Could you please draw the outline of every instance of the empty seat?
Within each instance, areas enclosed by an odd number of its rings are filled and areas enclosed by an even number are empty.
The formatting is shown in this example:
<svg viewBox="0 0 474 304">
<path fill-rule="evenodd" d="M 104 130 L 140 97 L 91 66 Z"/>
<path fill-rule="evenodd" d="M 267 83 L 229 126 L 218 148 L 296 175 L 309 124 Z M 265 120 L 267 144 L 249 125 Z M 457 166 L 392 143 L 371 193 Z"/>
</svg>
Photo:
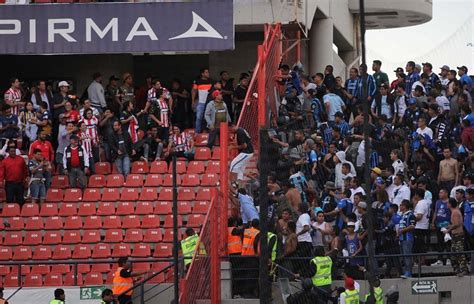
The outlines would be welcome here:
<svg viewBox="0 0 474 304">
<path fill-rule="evenodd" d="M 83 225 L 82 218 L 74 215 L 75 216 L 69 216 L 66 220 L 64 224 L 64 229 L 69 229 L 73 230 L 78 229 L 82 229 L 83 227 Z M 93 227 L 90 228 L 86 228 L 89 229 L 94 229 L 93 226 L 89 221 L 88 224 L 89 225 Z M 90 218 L 91 217 L 87 217 L 86 220 Z M 100 222 L 100 217 L 99 220 Z"/>
<path fill-rule="evenodd" d="M 121 224 L 122 225 L 120 217 L 115 215 L 111 215 L 104 218 L 103 228 L 106 229 L 110 229 L 121 228 Z"/>
<path fill-rule="evenodd" d="M 49 202 L 59 202 L 63 200 L 63 190 L 61 189 L 57 189 L 49 188 L 46 195 L 46 201 Z"/>
<path fill-rule="evenodd" d="M 65 244 L 76 244 L 81 243 L 81 235 L 79 231 L 75 231 L 71 230 L 69 231 L 65 231 L 63 236 L 63 240 L 62 243 Z"/>
<path fill-rule="evenodd" d="M 151 254 L 151 246 L 148 244 L 136 244 L 134 247 L 132 254 L 132 257 L 138 257 L 142 258 L 149 257 Z"/>
<path fill-rule="evenodd" d="M 181 214 L 190 214 L 191 212 L 191 202 L 186 202 L 182 201 L 177 203 L 178 207 L 178 213 Z"/>
<path fill-rule="evenodd" d="M 196 195 L 195 199 L 198 201 L 210 201 L 211 199 L 211 192 L 209 188 L 199 188 Z"/>
<path fill-rule="evenodd" d="M 12 217 L 7 220 L 9 224 L 10 225 L 8 229 L 11 230 L 23 230 L 25 222 L 23 218 L 19 217 Z"/>
<path fill-rule="evenodd" d="M 207 186 L 211 187 L 218 186 L 219 184 L 219 177 L 217 174 L 213 173 L 207 173 L 202 175 L 201 186 Z"/>
<path fill-rule="evenodd" d="M 196 174 L 185 174 L 183 180 L 182 185 L 188 187 L 195 187 L 200 185 L 200 179 L 198 175 Z"/>
<path fill-rule="evenodd" d="M 37 216 L 35 216 L 27 218 L 25 226 L 26 231 L 27 230 L 42 230 L 44 226 L 44 223 L 42 218 Z"/>
<path fill-rule="evenodd" d="M 102 222 L 100 217 L 98 216 L 89 216 L 85 218 L 83 228 L 86 229 L 98 229 L 102 228 Z M 66 224 L 67 226 L 67 223 Z"/>
<path fill-rule="evenodd" d="M 168 168 L 168 166 L 166 162 L 164 161 L 155 161 L 151 163 L 150 169 L 150 173 L 157 174 L 163 174 L 167 172 Z"/>
<path fill-rule="evenodd" d="M 31 273 L 36 274 L 44 275 L 49 273 L 51 272 L 51 268 L 50 265 L 40 264 L 38 265 L 32 265 L 31 269 Z"/>
<path fill-rule="evenodd" d="M 194 207 L 192 211 L 194 213 L 203 214 L 207 214 L 209 210 L 210 202 L 208 201 L 198 201 L 194 203 Z"/>
<path fill-rule="evenodd" d="M 0 260 L 2 261 L 11 260 L 13 255 L 13 253 L 11 247 L 2 247 L 4 246 L 0 247 Z"/>
<path fill-rule="evenodd" d="M 27 203 L 23 205 L 21 209 L 21 216 L 24 217 L 38 216 L 39 214 L 39 208 L 38 204 L 34 203 Z M 45 206 L 46 205 L 51 205 L 56 206 L 53 204 L 43 204 L 42 207 L 42 213 Z M 53 215 L 57 215 L 57 207 L 56 210 L 56 214 L 45 214 L 45 216 Z M 42 214 L 41 214 L 42 216 L 44 215 Z"/>
<path fill-rule="evenodd" d="M 100 174 L 97 174 L 90 176 L 89 180 L 88 187 L 93 188 L 104 188 L 106 185 L 106 180 L 105 175 Z"/>
<path fill-rule="evenodd" d="M 153 203 L 151 202 L 138 202 L 136 206 L 135 214 L 140 215 L 152 214 L 153 212 Z"/>
<path fill-rule="evenodd" d="M 62 242 L 62 238 L 61 233 L 60 233 L 56 231 L 46 231 L 43 240 L 43 244 L 48 245 L 52 245 L 59 244 Z"/>
<path fill-rule="evenodd" d="M 102 273 L 93 272 L 89 272 L 91 273 L 87 273 L 84 278 L 84 282 L 83 285 L 86 286 L 102 285 L 103 283 Z"/>
<path fill-rule="evenodd" d="M 143 173 L 148 173 L 149 169 L 148 166 L 148 162 L 142 161 L 136 161 L 132 163 L 131 172 L 132 174 Z"/>
<path fill-rule="evenodd" d="M 104 264 L 100 263 L 102 264 L 92 264 L 91 271 L 94 272 L 106 273 L 110 272 L 111 268 L 110 264 Z"/>
<path fill-rule="evenodd" d="M 51 268 L 51 273 L 65 274 L 70 272 L 71 268 L 71 266 L 66 264 L 53 264 Z"/>
<path fill-rule="evenodd" d="M 114 202 L 119 200 L 120 198 L 120 189 L 116 188 L 105 188 L 102 194 L 102 201 L 107 201 Z"/>
<path fill-rule="evenodd" d="M 109 243 L 121 243 L 123 239 L 123 234 L 122 229 L 110 229 L 106 230 L 104 242 Z"/>
<path fill-rule="evenodd" d="M 9 274 L 10 274 L 11 270 L 11 267 L 7 265 L 0 265 L 0 276 L 4 277 L 5 276 Z M 0 282 L 2 281 L 0 278 Z"/>
<path fill-rule="evenodd" d="M 27 246 L 18 246 L 13 249 L 13 260 L 31 260 L 32 256 L 32 252 L 31 247 Z"/>
<path fill-rule="evenodd" d="M 203 161 L 192 161 L 188 163 L 187 172 L 189 174 L 200 174 L 204 173 L 205 169 L 205 166 Z"/>
<path fill-rule="evenodd" d="M 142 188 L 140 194 L 139 200 L 142 201 L 156 201 L 158 198 L 158 191 L 156 187 L 155 188 L 151 188 L 147 187 L 149 188 Z"/>
<path fill-rule="evenodd" d="M 140 174 L 129 174 L 126 179 L 124 186 L 127 187 L 137 188 L 143 186 L 143 176 Z"/>
<path fill-rule="evenodd" d="M 47 230 L 59 230 L 63 229 L 63 222 L 61 217 L 57 216 L 52 216 L 54 217 L 50 217 L 45 220 L 45 224 L 44 229 Z"/>
<path fill-rule="evenodd" d="M 110 258 L 111 254 L 111 250 L 110 245 L 106 244 L 96 244 L 93 249 L 92 256 L 94 258 L 101 259 Z"/>
<path fill-rule="evenodd" d="M 64 260 L 69 259 L 72 257 L 71 248 L 68 246 L 62 245 L 58 245 L 54 247 L 52 259 L 55 260 Z"/>
<path fill-rule="evenodd" d="M 147 215 L 143 216 L 141 228 L 158 228 L 160 225 L 160 220 L 159 216 L 154 214 L 149 214 L 151 215 Z"/>
<path fill-rule="evenodd" d="M 211 159 L 211 152 L 209 148 L 205 147 L 197 147 L 195 150 L 195 157 L 194 155 L 195 160 L 202 160 L 206 161 Z"/>
<path fill-rule="evenodd" d="M 168 243 L 172 243 L 174 240 L 174 233 L 172 229 L 167 229 L 164 234 L 163 237 L 163 242 Z M 181 234 L 178 230 L 178 241 L 182 240 L 181 239 Z"/>
<path fill-rule="evenodd" d="M 178 193 L 178 200 L 181 201 L 191 201 L 195 199 L 195 194 L 194 189 L 190 188 L 179 188 Z"/>
<path fill-rule="evenodd" d="M 161 190 L 159 194 L 159 201 L 172 201 L 173 199 L 173 189 L 171 188 L 161 188 Z"/>
<path fill-rule="evenodd" d="M 134 209 L 134 204 L 130 202 L 120 202 L 117 204 L 116 215 L 127 215 L 134 214 L 135 210 Z"/>
<path fill-rule="evenodd" d="M 82 243 L 99 243 L 101 240 L 101 234 L 99 230 L 86 230 L 83 232 Z"/>
<path fill-rule="evenodd" d="M 96 202 L 101 200 L 101 193 L 99 188 L 87 188 L 84 192 L 83 199 L 81 199 L 85 202 Z"/>
<path fill-rule="evenodd" d="M 165 174 L 163 177 L 163 186 L 166 187 L 172 187 L 173 185 L 173 175 L 171 174 Z M 178 175 L 177 174 L 176 181 L 177 185 L 181 185 L 182 181 L 180 176 Z"/>
<path fill-rule="evenodd" d="M 206 172 L 207 173 L 214 173 L 216 174 L 220 173 L 220 162 L 218 161 L 210 161 L 207 163 Z"/>
<path fill-rule="evenodd" d="M 146 177 L 144 186 L 147 187 L 157 187 L 161 186 L 163 182 L 161 174 L 148 174 Z"/>
<path fill-rule="evenodd" d="M 87 273 L 91 271 L 91 265 L 89 264 L 78 264 L 77 269 L 78 273 L 82 273 L 83 274 Z"/>
<path fill-rule="evenodd" d="M 131 248 L 129 244 L 116 244 L 113 246 L 112 253 L 112 257 L 117 258 L 131 255 Z"/>
<path fill-rule="evenodd" d="M 122 201 L 137 201 L 139 197 L 139 189 L 137 188 L 123 188 L 120 199 Z"/>
<path fill-rule="evenodd" d="M 43 286 L 43 282 L 42 275 L 30 273 L 25 276 L 24 286 L 27 287 L 39 287 Z"/>
<path fill-rule="evenodd" d="M 74 259 L 87 259 L 91 257 L 91 249 L 90 245 L 83 244 L 79 244 L 75 246 L 73 250 L 72 257 Z"/>
<path fill-rule="evenodd" d="M 64 202 L 80 202 L 82 199 L 82 193 L 81 189 L 74 188 L 72 189 L 66 189 L 64 195 Z"/>
<path fill-rule="evenodd" d="M 201 214 L 190 214 L 188 217 L 187 225 L 185 226 L 193 228 L 199 227 L 204 223 L 205 215 Z"/>
<path fill-rule="evenodd" d="M 172 202 L 170 201 L 158 201 L 156 204 L 154 213 L 164 215 L 173 213 L 172 212 Z"/>
<path fill-rule="evenodd" d="M 95 215 L 96 213 L 96 207 L 95 203 L 91 203 L 85 202 L 80 204 L 79 205 L 79 206 L 77 214 L 79 216 L 84 216 Z M 87 189 L 86 192 L 84 195 L 84 197 L 85 197 L 87 193 Z M 83 199 L 84 201 L 84 198 Z"/>
<path fill-rule="evenodd" d="M 52 177 L 51 188 L 60 189 L 64 189 L 68 187 L 69 185 L 69 181 L 68 176 L 64 175 L 56 175 Z"/>
<path fill-rule="evenodd" d="M 75 203 L 69 202 L 71 203 L 62 203 L 59 209 L 59 215 L 62 216 L 72 216 L 77 215 L 77 204 Z"/>
<path fill-rule="evenodd" d="M 216 146 L 215 146 L 212 151 L 212 155 L 211 159 L 214 160 L 219 160 L 221 159 L 220 154 L 220 147 Z"/>
<path fill-rule="evenodd" d="M 10 231 L 5 232 L 4 245 L 11 246 L 21 245 L 23 241 L 23 239 L 22 232 Z"/>
<path fill-rule="evenodd" d="M 135 243 L 142 242 L 143 238 L 143 234 L 141 229 L 127 229 L 125 235 L 124 240 L 122 240 L 126 243 Z"/>
<path fill-rule="evenodd" d="M 186 166 L 186 162 L 184 161 L 176 161 L 176 173 L 179 174 L 185 174 L 187 170 Z M 168 173 L 171 174 L 173 173 L 173 164 L 171 161 L 168 168 Z"/>
<path fill-rule="evenodd" d="M 74 285 L 82 286 L 83 284 L 83 276 L 81 273 L 75 274 L 73 270 L 72 272 L 65 274 L 64 279 L 63 285 L 66 286 L 76 286 Z"/>
<path fill-rule="evenodd" d="M 52 254 L 51 248 L 48 246 L 36 246 L 33 253 L 33 260 L 47 260 L 51 258 Z"/>
<path fill-rule="evenodd" d="M 115 188 L 118 187 L 122 187 L 124 183 L 124 178 L 122 174 L 110 174 L 112 175 L 108 175 L 106 179 L 106 186 L 109 187 Z"/>
<path fill-rule="evenodd" d="M 150 263 L 146 263 L 134 262 L 132 266 L 133 271 L 142 272 L 151 270 Z"/>
<path fill-rule="evenodd" d="M 127 229 L 136 228 L 140 228 L 141 224 L 140 221 L 140 217 L 136 215 L 128 215 L 123 218 L 122 224 L 122 228 Z"/>
<path fill-rule="evenodd" d="M 11 274 L 6 275 L 4 280 L 3 287 L 18 287 L 22 284 L 18 281 L 20 281 L 20 279 L 17 274 L 13 273 L 9 273 Z"/>
<path fill-rule="evenodd" d="M 39 215 L 42 216 L 57 216 L 58 214 L 58 204 L 52 203 L 44 203 L 41 205 L 41 209 Z M 31 216 L 33 215 L 29 215 L 27 216 Z"/>
<path fill-rule="evenodd" d="M 42 243 L 42 236 L 41 232 L 37 231 L 27 231 L 25 234 L 24 241 L 23 239 L 23 244 L 28 245 L 38 245 Z"/>
<path fill-rule="evenodd" d="M 99 163 L 95 163 L 95 173 L 98 174 L 106 175 L 111 173 L 111 164 L 108 162 L 97 162 Z"/>
<path fill-rule="evenodd" d="M 158 229 L 147 229 L 144 234 L 143 238 L 143 242 L 148 243 L 158 243 L 162 241 L 162 234 L 161 229 L 157 228 Z"/>
<path fill-rule="evenodd" d="M 102 216 L 110 215 L 114 215 L 116 210 L 115 209 L 115 204 L 111 202 L 101 202 L 98 204 L 97 213 L 99 215 L 104 215 Z M 111 189 L 107 189 L 105 191 L 109 190 Z"/>
<path fill-rule="evenodd" d="M 173 226 L 173 216 L 174 215 L 170 214 L 166 216 L 164 224 L 164 228 L 172 228 Z M 182 218 L 179 214 L 177 218 L 178 226 L 179 227 L 181 227 L 183 225 L 182 222 Z"/>
<path fill-rule="evenodd" d="M 63 285 L 62 275 L 61 274 L 53 273 L 49 273 L 45 275 L 44 282 L 43 286 L 56 286 L 58 287 Z"/>
<path fill-rule="evenodd" d="M 19 204 L 13 203 L 9 203 L 5 204 L 4 202 L 1 216 L 4 217 L 9 217 L 20 216 L 20 208 Z"/>
<path fill-rule="evenodd" d="M 198 133 L 200 134 L 196 134 L 194 138 L 194 142 L 196 146 L 206 146 L 208 143 L 209 134 L 205 133 Z"/>
</svg>

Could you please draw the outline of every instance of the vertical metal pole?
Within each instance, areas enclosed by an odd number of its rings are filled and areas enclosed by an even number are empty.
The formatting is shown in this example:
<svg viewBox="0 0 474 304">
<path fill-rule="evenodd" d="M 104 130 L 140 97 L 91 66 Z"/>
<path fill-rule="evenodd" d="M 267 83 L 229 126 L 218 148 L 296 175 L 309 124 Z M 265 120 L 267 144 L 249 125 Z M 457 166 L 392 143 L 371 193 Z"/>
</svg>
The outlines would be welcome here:
<svg viewBox="0 0 474 304">
<path fill-rule="evenodd" d="M 264 49 L 263 45 L 258 45 L 258 59 L 260 63 L 258 73 L 258 81 L 257 85 L 258 99 L 258 126 L 264 126 L 266 122 L 266 114 L 267 116 L 266 107 L 266 93 L 265 89 L 266 79 L 265 70 L 266 72 L 265 66 L 266 66 L 265 62 L 265 58 Z"/>
<path fill-rule="evenodd" d="M 145 290 L 144 286 L 145 286 L 143 282 L 140 287 L 140 304 L 145 304 Z"/>
<path fill-rule="evenodd" d="M 179 303 L 179 278 L 178 251 L 179 247 L 178 238 L 178 222 L 177 187 L 177 180 L 176 159 L 176 155 L 172 155 L 172 164 L 173 168 L 172 172 L 173 186 L 173 206 L 172 210 L 173 214 L 173 251 L 174 273 L 174 303 Z"/>
<path fill-rule="evenodd" d="M 221 207 L 222 212 L 219 217 L 220 217 L 220 222 L 221 228 L 220 235 L 221 233 L 220 249 L 221 255 L 225 255 L 226 253 L 227 222 L 229 211 L 229 186 L 228 182 L 229 178 L 229 148 L 229 138 L 228 123 L 221 123 L 220 126 L 220 190 L 222 194 L 222 200 L 219 200 Z"/>
<path fill-rule="evenodd" d="M 76 262 L 74 265 L 74 285 L 77 286 L 78 284 L 77 285 L 78 281 L 78 265 Z"/>
<path fill-rule="evenodd" d="M 210 240 L 211 250 L 210 254 L 211 262 L 211 300 L 211 304 L 220 304 L 220 274 L 218 244 L 219 239 L 218 234 L 219 227 L 218 226 L 218 207 L 219 203 L 222 203 L 219 198 L 220 198 L 218 192 L 216 188 L 214 188 L 211 193 L 213 201 L 211 204 L 210 215 L 210 230 L 211 236 Z"/>
<path fill-rule="evenodd" d="M 296 34 L 296 38 L 298 42 L 296 46 L 296 61 L 297 63 L 301 62 L 301 33 L 299 29 L 298 29 Z"/>
</svg>

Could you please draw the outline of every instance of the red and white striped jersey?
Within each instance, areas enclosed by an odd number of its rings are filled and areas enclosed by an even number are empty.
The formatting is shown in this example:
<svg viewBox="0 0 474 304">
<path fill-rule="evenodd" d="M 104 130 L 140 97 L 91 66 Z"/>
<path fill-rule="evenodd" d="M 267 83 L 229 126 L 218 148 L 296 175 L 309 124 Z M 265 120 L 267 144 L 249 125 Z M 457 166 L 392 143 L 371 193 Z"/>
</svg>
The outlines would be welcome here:
<svg viewBox="0 0 474 304">
<path fill-rule="evenodd" d="M 10 102 L 10 103 L 22 101 L 21 100 L 22 95 L 20 90 L 18 89 L 11 88 L 7 90 L 4 95 L 4 100 L 6 103 Z M 12 114 L 17 115 L 19 115 L 20 110 L 19 106 L 12 106 Z"/>
<path fill-rule="evenodd" d="M 162 123 L 162 127 L 170 127 L 169 110 L 168 104 L 165 100 L 161 99 L 159 99 L 158 102 L 158 106 L 160 110 L 160 120 Z"/>
<path fill-rule="evenodd" d="M 152 88 L 148 90 L 148 96 L 147 101 L 149 102 L 153 102 L 151 101 L 156 100 L 160 98 L 160 96 L 157 96 L 156 91 L 156 90 L 153 86 Z M 163 92 L 163 96 L 168 99 L 171 98 L 171 93 L 166 88 L 162 88 Z"/>
<path fill-rule="evenodd" d="M 129 126 L 128 131 L 129 132 L 132 143 L 134 143 L 138 142 L 138 131 L 139 127 L 137 118 L 132 114 L 133 119 L 129 122 Z"/>
<path fill-rule="evenodd" d="M 92 138 L 91 138 L 86 129 L 86 132 L 81 132 L 80 135 L 79 134 L 81 144 L 89 158 L 92 157 Z"/>
<path fill-rule="evenodd" d="M 173 134 L 171 137 L 171 140 L 173 144 L 175 151 L 178 152 L 186 151 L 190 150 L 190 146 L 189 145 L 191 138 L 186 132 L 181 132 L 180 135 Z"/>
<path fill-rule="evenodd" d="M 87 129 L 86 132 L 91 139 L 93 144 L 97 144 L 99 142 L 98 129 L 98 125 L 99 121 L 98 121 L 97 117 L 93 116 L 91 119 L 83 118 L 81 121 L 85 124 Z"/>
</svg>

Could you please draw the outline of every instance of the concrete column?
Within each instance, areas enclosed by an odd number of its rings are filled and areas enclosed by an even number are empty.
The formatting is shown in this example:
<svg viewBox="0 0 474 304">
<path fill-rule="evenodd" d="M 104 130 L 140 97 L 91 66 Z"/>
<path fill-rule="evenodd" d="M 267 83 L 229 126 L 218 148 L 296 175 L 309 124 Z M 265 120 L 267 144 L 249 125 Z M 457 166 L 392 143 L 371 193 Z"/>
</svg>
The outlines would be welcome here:
<svg viewBox="0 0 474 304">
<path fill-rule="evenodd" d="M 326 65 L 333 64 L 333 51 L 332 47 L 333 43 L 333 23 L 332 19 L 328 18 L 329 19 L 314 19 L 312 27 L 310 32 L 309 51 L 309 59 L 310 65 L 309 69 L 311 76 L 318 72 L 323 72 Z"/>
</svg>

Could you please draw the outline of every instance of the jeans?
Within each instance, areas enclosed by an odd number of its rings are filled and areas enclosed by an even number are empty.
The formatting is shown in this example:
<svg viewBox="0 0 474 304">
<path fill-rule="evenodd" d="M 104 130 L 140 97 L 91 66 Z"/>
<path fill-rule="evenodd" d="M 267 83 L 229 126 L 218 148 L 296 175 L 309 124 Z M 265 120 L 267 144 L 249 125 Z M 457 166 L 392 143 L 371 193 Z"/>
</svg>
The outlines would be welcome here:
<svg viewBox="0 0 474 304">
<path fill-rule="evenodd" d="M 39 181 L 35 182 L 32 182 L 30 185 L 30 194 L 32 199 L 40 200 L 44 200 L 46 195 L 46 188 L 44 183 Z"/>
<path fill-rule="evenodd" d="M 85 172 L 80 168 L 70 168 L 69 170 L 68 168 L 69 174 L 69 179 L 70 187 L 73 188 L 77 188 L 78 184 L 83 191 L 85 189 L 86 185 L 86 179 Z"/>
<path fill-rule="evenodd" d="M 59 174 L 62 175 L 64 174 L 63 161 L 63 153 L 57 152 L 56 152 L 55 156 L 55 160 L 58 168 Z"/>
<path fill-rule="evenodd" d="M 203 121 L 206 104 L 204 103 L 198 103 L 196 109 L 196 115 L 195 132 L 197 133 L 201 133 L 202 129 L 202 121 Z"/>
<path fill-rule="evenodd" d="M 117 168 L 118 172 L 122 174 L 126 178 L 127 176 L 130 172 L 130 159 L 128 155 L 123 155 L 117 158 L 114 162 Z"/>
<path fill-rule="evenodd" d="M 16 203 L 23 204 L 24 202 L 24 187 L 23 182 L 10 182 L 6 181 L 5 184 L 6 198 L 6 202 L 9 203 L 14 203 L 16 200 Z"/>
<path fill-rule="evenodd" d="M 159 143 L 158 144 L 155 153 L 152 151 L 151 155 L 154 156 L 155 159 L 160 158 L 163 150 L 163 143 L 161 142 Z M 149 143 L 145 143 L 143 146 L 144 151 L 143 153 L 145 158 L 148 160 L 150 155 L 150 145 Z"/>
<path fill-rule="evenodd" d="M 45 177 L 45 182 L 44 182 L 46 190 L 46 191 L 50 188 L 52 181 L 52 176 L 51 172 L 46 171 L 46 172 L 43 173 L 44 179 Z"/>
<path fill-rule="evenodd" d="M 413 240 L 405 240 L 401 241 L 401 251 L 402 255 L 408 254 L 412 254 L 413 244 Z M 403 269 L 404 273 L 410 273 L 411 275 L 412 269 L 413 261 L 411 256 L 407 257 L 403 257 Z"/>
</svg>

